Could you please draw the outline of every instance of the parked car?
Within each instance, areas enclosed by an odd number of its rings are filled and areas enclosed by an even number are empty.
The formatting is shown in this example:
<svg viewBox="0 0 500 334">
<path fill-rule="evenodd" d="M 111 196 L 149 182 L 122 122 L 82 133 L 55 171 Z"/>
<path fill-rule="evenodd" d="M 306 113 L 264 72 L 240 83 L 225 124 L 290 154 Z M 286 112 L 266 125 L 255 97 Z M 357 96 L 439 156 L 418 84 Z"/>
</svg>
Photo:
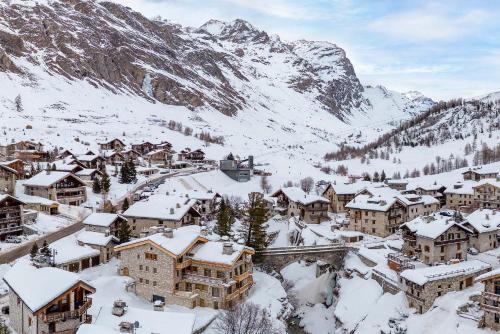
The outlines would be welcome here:
<svg viewBox="0 0 500 334">
<path fill-rule="evenodd" d="M 10 243 L 21 243 L 22 241 L 21 237 L 15 236 L 10 235 L 6 237 L 5 242 Z"/>
</svg>

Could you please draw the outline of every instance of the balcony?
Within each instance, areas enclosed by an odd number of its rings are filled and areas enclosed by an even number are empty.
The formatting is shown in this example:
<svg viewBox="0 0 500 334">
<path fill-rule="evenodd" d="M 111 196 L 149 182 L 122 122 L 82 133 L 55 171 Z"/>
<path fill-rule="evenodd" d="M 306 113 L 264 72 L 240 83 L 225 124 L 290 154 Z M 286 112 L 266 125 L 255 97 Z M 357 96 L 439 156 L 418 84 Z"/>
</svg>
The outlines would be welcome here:
<svg viewBox="0 0 500 334">
<path fill-rule="evenodd" d="M 453 239 L 447 240 L 438 240 L 434 242 L 435 246 L 440 246 L 450 244 L 465 242 L 466 242 L 470 239 L 468 237 L 464 237 L 464 238 Z"/>
<path fill-rule="evenodd" d="M 42 321 L 46 323 L 64 321 L 69 319 L 73 319 L 78 318 L 82 315 L 86 313 L 86 312 L 92 305 L 92 299 L 88 298 L 79 308 L 72 311 L 57 312 L 42 314 L 41 317 Z"/>
<path fill-rule="evenodd" d="M 0 229 L 0 234 L 12 233 L 16 232 L 20 232 L 24 229 L 23 228 L 20 224 L 19 226 L 9 227 Z"/>
<path fill-rule="evenodd" d="M 499 314 L 500 314 L 500 307 L 495 306 L 483 303 L 481 303 L 480 307 L 486 312 L 494 313 Z"/>
<path fill-rule="evenodd" d="M 191 259 L 187 259 L 179 263 L 178 261 L 176 264 L 176 269 L 180 270 L 188 267 L 192 264 L 192 260 Z"/>
<path fill-rule="evenodd" d="M 488 292 L 482 292 L 482 298 L 483 296 L 484 300 L 488 300 L 498 302 L 500 302 L 500 294 L 496 294 Z"/>
<path fill-rule="evenodd" d="M 234 279 L 238 282 L 240 282 L 249 277 L 250 275 L 250 271 L 247 271 L 240 275 L 234 275 Z"/>
<path fill-rule="evenodd" d="M 226 298 L 228 301 L 236 298 L 249 289 L 253 284 L 253 280 L 250 276 L 247 284 L 243 286 L 231 293 L 232 294 L 227 295 L 227 298 Z"/>
<path fill-rule="evenodd" d="M 225 280 L 217 278 L 211 277 L 195 274 L 190 273 L 186 273 L 184 274 L 183 275 L 183 279 L 191 283 L 198 283 L 210 285 L 220 285 L 224 284 Z"/>
<path fill-rule="evenodd" d="M 408 298 L 412 299 L 420 303 L 425 303 L 424 299 L 416 296 L 408 292 L 406 292 L 407 299 Z"/>
</svg>

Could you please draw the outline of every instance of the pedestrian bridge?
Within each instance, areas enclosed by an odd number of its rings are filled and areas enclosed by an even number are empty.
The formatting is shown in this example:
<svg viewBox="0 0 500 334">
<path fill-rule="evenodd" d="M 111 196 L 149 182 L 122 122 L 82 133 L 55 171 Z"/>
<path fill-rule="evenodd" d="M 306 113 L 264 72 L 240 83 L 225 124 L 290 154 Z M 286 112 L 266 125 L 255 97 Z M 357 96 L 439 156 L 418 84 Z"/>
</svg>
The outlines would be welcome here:
<svg viewBox="0 0 500 334">
<path fill-rule="evenodd" d="M 256 253 L 260 261 L 276 270 L 278 272 L 289 264 L 301 260 L 309 261 L 313 262 L 319 260 L 323 261 L 330 264 L 337 270 L 343 266 L 345 254 L 351 249 L 347 247 L 344 242 L 337 242 L 326 245 L 302 246 L 296 246 L 269 248 Z"/>
</svg>

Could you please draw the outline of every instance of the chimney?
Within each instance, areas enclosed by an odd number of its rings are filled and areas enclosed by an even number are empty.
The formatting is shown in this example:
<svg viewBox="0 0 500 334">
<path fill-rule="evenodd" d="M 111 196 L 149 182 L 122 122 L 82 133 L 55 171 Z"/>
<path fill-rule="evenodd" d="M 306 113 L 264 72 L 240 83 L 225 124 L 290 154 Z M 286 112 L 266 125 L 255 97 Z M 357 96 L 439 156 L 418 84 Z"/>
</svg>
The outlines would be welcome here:
<svg viewBox="0 0 500 334">
<path fill-rule="evenodd" d="M 248 158 L 248 166 L 250 170 L 253 170 L 254 168 L 254 159 L 253 155 L 249 155 Z"/>
<path fill-rule="evenodd" d="M 229 237 L 227 236 L 222 236 L 221 240 L 225 241 L 229 241 Z"/>
<path fill-rule="evenodd" d="M 166 228 L 164 233 L 162 234 L 166 237 L 169 238 L 173 238 L 173 229 L 171 228 Z"/>
<path fill-rule="evenodd" d="M 232 243 L 228 242 L 224 242 L 223 245 L 223 254 L 226 255 L 232 255 L 233 251 L 233 247 Z"/>
<path fill-rule="evenodd" d="M 180 208 L 181 207 L 179 203 L 177 203 L 176 206 L 176 208 Z"/>
<path fill-rule="evenodd" d="M 207 236 L 208 234 L 207 228 L 204 226 L 200 228 L 202 229 L 201 230 L 200 234 L 203 236 Z"/>
<path fill-rule="evenodd" d="M 490 219 L 489 214 L 486 214 L 485 217 L 486 220 L 489 220 Z"/>
<path fill-rule="evenodd" d="M 174 214 L 174 208 L 170 208 L 170 214 Z"/>
</svg>

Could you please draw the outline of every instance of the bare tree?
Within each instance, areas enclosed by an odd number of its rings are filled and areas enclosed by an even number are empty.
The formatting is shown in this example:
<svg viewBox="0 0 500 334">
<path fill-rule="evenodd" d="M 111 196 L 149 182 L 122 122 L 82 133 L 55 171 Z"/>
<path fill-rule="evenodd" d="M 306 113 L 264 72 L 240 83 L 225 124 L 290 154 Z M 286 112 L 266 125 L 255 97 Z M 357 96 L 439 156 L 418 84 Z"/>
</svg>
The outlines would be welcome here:
<svg viewBox="0 0 500 334">
<path fill-rule="evenodd" d="M 300 186 L 303 191 L 307 193 L 309 193 L 314 187 L 314 181 L 312 177 L 307 177 L 305 178 L 300 180 Z"/>
<path fill-rule="evenodd" d="M 252 303 L 240 303 L 233 308 L 221 314 L 215 324 L 216 331 L 221 334 L 277 334 L 279 333 L 278 329 L 274 327 L 271 319 L 267 311 Z"/>
<path fill-rule="evenodd" d="M 265 194 L 269 194 L 271 192 L 272 188 L 271 184 L 270 184 L 268 179 L 266 175 L 264 175 L 261 177 L 260 184 L 262 190 Z"/>
<path fill-rule="evenodd" d="M 17 113 L 18 112 L 22 112 L 23 110 L 23 108 L 21 96 L 20 94 L 16 96 L 15 101 L 15 105 Z"/>
</svg>

